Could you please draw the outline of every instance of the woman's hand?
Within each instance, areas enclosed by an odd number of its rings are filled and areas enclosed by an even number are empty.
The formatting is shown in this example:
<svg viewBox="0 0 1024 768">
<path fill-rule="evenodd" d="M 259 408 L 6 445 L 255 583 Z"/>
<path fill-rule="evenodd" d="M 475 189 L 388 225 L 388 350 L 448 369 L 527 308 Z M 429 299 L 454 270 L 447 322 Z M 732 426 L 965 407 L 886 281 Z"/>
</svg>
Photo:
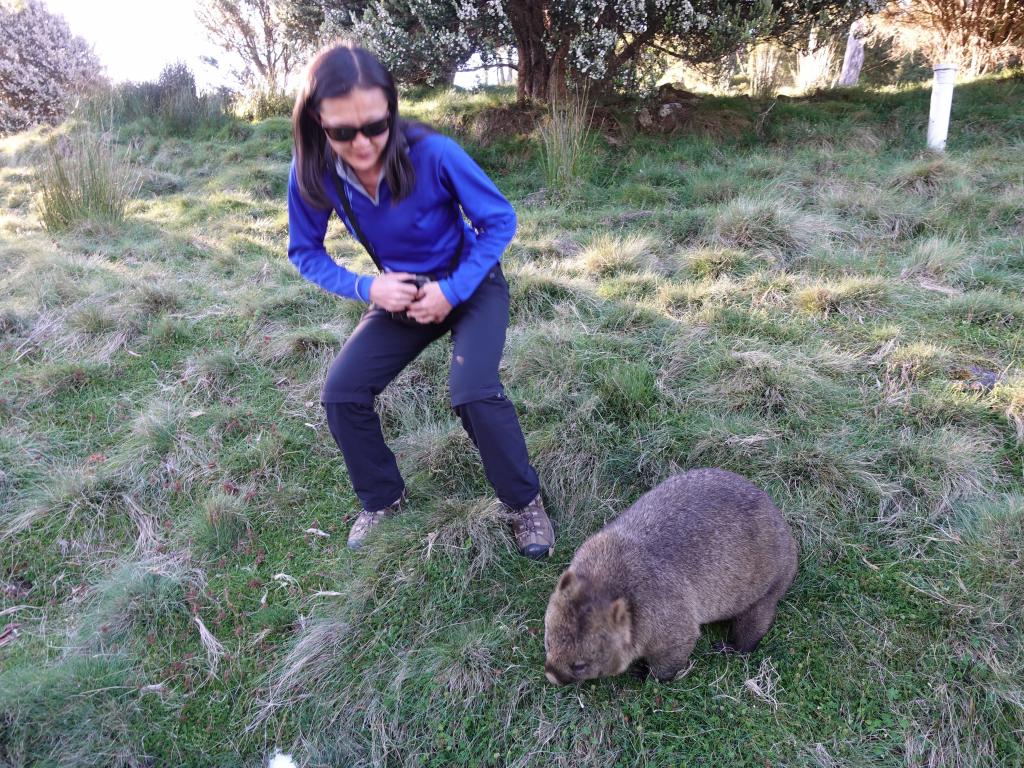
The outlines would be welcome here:
<svg viewBox="0 0 1024 768">
<path fill-rule="evenodd" d="M 407 309 L 416 297 L 418 289 L 415 285 L 403 281 L 415 278 L 413 274 L 401 272 L 389 272 L 374 277 L 370 290 L 370 298 L 372 303 L 388 311 L 402 311 Z"/>
<path fill-rule="evenodd" d="M 437 323 L 443 321 L 452 310 L 452 306 L 445 297 L 437 282 L 429 282 L 421 288 L 415 300 L 408 306 L 408 314 L 419 323 Z"/>
</svg>

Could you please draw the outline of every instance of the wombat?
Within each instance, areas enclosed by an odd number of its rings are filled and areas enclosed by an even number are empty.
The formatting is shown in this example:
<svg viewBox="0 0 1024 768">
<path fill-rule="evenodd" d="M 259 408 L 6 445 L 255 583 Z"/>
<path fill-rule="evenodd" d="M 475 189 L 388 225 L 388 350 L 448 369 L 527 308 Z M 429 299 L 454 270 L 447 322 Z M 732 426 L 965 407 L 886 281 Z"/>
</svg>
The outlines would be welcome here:
<svg viewBox="0 0 1024 768">
<path fill-rule="evenodd" d="M 703 624 L 731 619 L 728 642 L 722 649 L 745 653 L 754 649 L 773 623 L 777 604 L 795 577 L 798 548 L 782 515 L 765 492 L 737 474 L 717 469 L 696 469 L 673 476 L 650 491 L 583 543 L 559 580 L 545 614 L 546 677 L 560 686 L 585 679 L 621 674 L 636 660 L 645 660 L 654 676 L 663 682 L 672 680 L 687 662 Z"/>
</svg>

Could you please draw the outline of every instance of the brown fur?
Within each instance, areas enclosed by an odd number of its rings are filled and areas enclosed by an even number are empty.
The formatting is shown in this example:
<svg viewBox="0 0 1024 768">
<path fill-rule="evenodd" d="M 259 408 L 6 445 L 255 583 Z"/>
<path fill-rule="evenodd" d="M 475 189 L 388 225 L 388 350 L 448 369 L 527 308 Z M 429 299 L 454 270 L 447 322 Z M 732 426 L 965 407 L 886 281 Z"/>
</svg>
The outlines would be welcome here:
<svg viewBox="0 0 1024 768">
<path fill-rule="evenodd" d="M 704 623 L 731 620 L 727 650 L 752 652 L 774 621 L 777 604 L 795 577 L 798 548 L 784 519 L 767 494 L 739 475 L 719 469 L 698 469 L 673 476 L 646 494 L 582 545 L 551 596 L 545 618 L 546 675 L 556 685 L 623 673 L 634 661 L 645 659 L 656 678 L 669 682 L 685 665 Z"/>
</svg>

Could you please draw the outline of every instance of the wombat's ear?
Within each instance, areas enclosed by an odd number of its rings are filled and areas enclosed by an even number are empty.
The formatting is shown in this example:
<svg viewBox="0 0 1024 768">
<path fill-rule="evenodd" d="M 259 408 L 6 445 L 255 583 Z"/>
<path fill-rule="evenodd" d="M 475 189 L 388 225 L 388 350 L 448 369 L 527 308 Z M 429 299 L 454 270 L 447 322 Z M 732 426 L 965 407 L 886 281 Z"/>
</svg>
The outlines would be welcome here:
<svg viewBox="0 0 1024 768">
<path fill-rule="evenodd" d="M 611 603 L 611 607 L 610 614 L 612 625 L 619 628 L 625 628 L 630 625 L 631 619 L 629 607 L 625 598 L 618 598 Z"/>
</svg>

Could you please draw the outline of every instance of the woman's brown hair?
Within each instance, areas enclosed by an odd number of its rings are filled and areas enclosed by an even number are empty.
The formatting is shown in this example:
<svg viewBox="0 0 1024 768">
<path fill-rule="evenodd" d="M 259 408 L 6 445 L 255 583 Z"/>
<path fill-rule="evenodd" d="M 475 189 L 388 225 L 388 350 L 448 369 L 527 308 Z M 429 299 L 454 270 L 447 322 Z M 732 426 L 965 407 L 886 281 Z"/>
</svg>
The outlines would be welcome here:
<svg viewBox="0 0 1024 768">
<path fill-rule="evenodd" d="M 319 122 L 319 109 L 322 99 L 345 96 L 355 88 L 365 89 L 380 88 L 387 98 L 390 131 L 383 153 L 384 176 L 395 202 L 410 194 L 415 184 L 415 172 L 407 153 L 410 130 L 418 128 L 427 133 L 426 126 L 410 125 L 399 118 L 397 91 L 392 75 L 371 52 L 343 41 L 331 44 L 320 51 L 308 66 L 306 77 L 296 100 L 292 117 L 296 172 L 298 188 L 307 202 L 319 208 L 333 207 L 322 184 L 325 167 L 333 167 L 336 159 Z"/>
</svg>

